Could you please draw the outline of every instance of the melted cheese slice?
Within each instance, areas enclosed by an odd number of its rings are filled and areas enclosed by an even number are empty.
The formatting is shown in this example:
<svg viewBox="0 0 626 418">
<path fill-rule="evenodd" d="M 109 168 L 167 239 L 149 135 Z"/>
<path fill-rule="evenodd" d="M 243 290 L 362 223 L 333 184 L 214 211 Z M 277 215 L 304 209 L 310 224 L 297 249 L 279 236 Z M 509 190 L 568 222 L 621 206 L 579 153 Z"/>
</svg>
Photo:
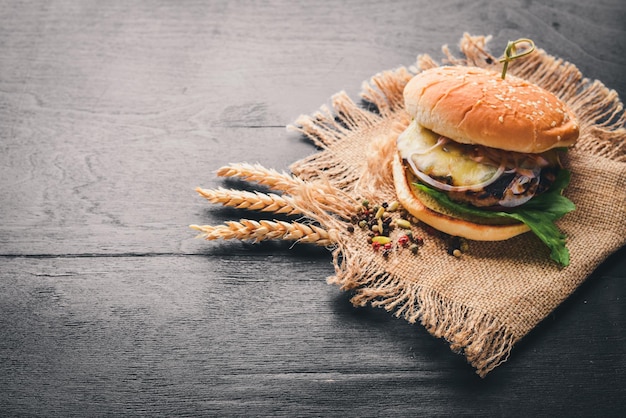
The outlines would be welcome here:
<svg viewBox="0 0 626 418">
<path fill-rule="evenodd" d="M 407 160 L 411 159 L 414 164 L 422 173 L 437 179 L 444 179 L 453 186 L 470 186 L 478 184 L 490 179 L 496 172 L 498 167 L 493 165 L 485 164 L 470 159 L 471 146 L 449 141 L 442 145 L 434 147 L 440 136 L 433 132 L 423 127 L 413 120 L 407 129 L 397 138 L 397 148 L 401 157 Z"/>
</svg>

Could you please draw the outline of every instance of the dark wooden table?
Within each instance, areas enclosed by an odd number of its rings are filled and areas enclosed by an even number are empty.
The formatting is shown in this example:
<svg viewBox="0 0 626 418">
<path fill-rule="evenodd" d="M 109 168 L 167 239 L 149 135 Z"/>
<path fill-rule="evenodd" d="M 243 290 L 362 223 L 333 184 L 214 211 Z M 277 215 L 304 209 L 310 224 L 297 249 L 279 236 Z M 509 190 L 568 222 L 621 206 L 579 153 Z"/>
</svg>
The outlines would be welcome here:
<svg viewBox="0 0 626 418">
<path fill-rule="evenodd" d="M 461 357 L 417 325 L 411 325 L 379 309 L 352 307 L 348 294 L 324 282 L 333 272 L 330 254 L 324 249 L 275 243 L 207 242 L 195 239 L 189 223 L 216 224 L 243 214 L 212 206 L 196 195 L 193 188 L 229 185 L 215 176 L 215 169 L 230 162 L 258 163 L 279 170 L 315 151 L 312 145 L 284 128 L 302 113 L 311 113 L 341 89 L 356 98 L 362 81 L 380 71 L 414 63 L 421 52 L 439 59 L 441 44 L 455 46 L 464 32 L 494 35 L 491 47 L 498 51 L 510 40 L 530 36 L 540 47 L 577 65 L 587 77 L 600 80 L 626 98 L 626 5 L 622 0 L 532 1 L 352 1 L 338 2 L 242 1 L 50 1 L 1 1 L 0 20 L 0 416 L 203 415 L 444 416 L 617 416 L 624 413 L 626 390 L 626 249 L 622 249 L 596 271 L 581 288 L 515 348 L 509 361 L 481 380 Z"/>
</svg>

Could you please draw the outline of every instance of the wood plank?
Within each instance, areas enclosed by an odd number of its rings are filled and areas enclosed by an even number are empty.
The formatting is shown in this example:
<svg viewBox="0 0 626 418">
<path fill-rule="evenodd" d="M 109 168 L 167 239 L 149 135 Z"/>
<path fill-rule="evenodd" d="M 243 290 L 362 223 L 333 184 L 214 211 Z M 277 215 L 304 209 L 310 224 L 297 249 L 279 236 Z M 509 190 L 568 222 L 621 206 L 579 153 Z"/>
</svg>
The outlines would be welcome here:
<svg viewBox="0 0 626 418">
<path fill-rule="evenodd" d="M 380 309 L 352 307 L 347 294 L 319 279 L 333 272 L 326 252 L 311 254 L 305 249 L 260 248 L 231 257 L 191 256 L 4 258 L 0 295 L 1 368 L 4 378 L 0 380 L 0 405 L 15 414 L 66 416 L 78 411 L 85 415 L 155 413 L 160 415 L 217 413 L 267 415 L 335 414 L 341 411 L 357 415 L 380 415 L 390 411 L 410 415 L 497 414 L 507 411 L 505 404 L 513 403 L 521 416 L 556 411 L 575 414 L 582 406 L 601 414 L 611 412 L 626 383 L 623 307 L 615 302 L 625 296 L 623 280 L 609 275 L 596 276 L 520 344 L 506 365 L 497 369 L 483 381 L 463 360 L 419 326 L 397 319 Z M 567 404 L 562 400 L 576 397 L 578 402 Z"/>
<path fill-rule="evenodd" d="M 0 253 L 13 255 L 66 254 L 183 253 L 203 251 L 204 246 L 194 239 L 196 233 L 188 228 L 188 224 L 221 223 L 225 215 L 199 196 L 193 189 L 198 186 L 209 188 L 230 185 L 215 177 L 215 169 L 232 162 L 257 162 L 279 170 L 287 170 L 290 156 L 294 161 L 307 155 L 314 149 L 310 144 L 285 134 L 285 128 L 219 128 L 214 130 L 212 140 L 188 134 L 173 140 L 169 134 L 161 134 L 150 139 L 132 139 L 129 132 L 102 134 L 107 136 L 71 151 L 65 147 L 37 146 L 28 153 L 21 152 L 21 146 L 16 147 L 14 155 L 6 155 L 7 164 L 14 173 L 21 173 L 25 177 L 5 187 L 6 200 L 2 207 L 4 223 L 0 228 Z M 287 152 L 254 155 L 250 143 L 256 141 L 268 143 Z M 77 147 L 82 140 L 80 134 L 72 138 Z M 66 124 L 78 125 L 69 119 Z"/>
</svg>

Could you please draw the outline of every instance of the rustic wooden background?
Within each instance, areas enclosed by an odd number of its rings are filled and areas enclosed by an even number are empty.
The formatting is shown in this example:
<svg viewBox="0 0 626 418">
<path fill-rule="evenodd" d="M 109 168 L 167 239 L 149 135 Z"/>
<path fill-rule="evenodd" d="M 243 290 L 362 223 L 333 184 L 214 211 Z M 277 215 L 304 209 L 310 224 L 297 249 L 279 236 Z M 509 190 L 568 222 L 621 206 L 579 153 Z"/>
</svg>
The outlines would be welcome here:
<svg viewBox="0 0 626 418">
<path fill-rule="evenodd" d="M 333 272 L 330 254 L 324 249 L 273 243 L 257 245 L 197 240 L 188 223 L 215 224 L 242 216 L 240 212 L 213 207 L 196 195 L 194 188 L 226 185 L 213 172 L 229 162 L 257 162 L 279 170 L 315 151 L 312 145 L 284 128 L 302 113 L 311 113 L 341 89 L 356 97 L 362 81 L 382 70 L 413 64 L 418 53 L 429 53 L 439 59 L 441 44 L 455 46 L 464 32 L 493 35 L 492 47 L 498 51 L 510 40 L 528 36 L 546 50 L 576 64 L 588 78 L 599 79 L 626 98 L 626 5 L 622 0 L 484 1 L 346 1 L 340 2 L 238 1 L 6 1 L 0 4 L 0 416 L 200 415 L 439 416 L 616 416 L 624 412 L 626 389 L 626 249 L 611 258 L 569 299 L 517 346 L 508 362 L 481 380 L 459 355 L 417 325 L 410 325 L 378 309 L 352 307 L 349 295 L 324 282 Z"/>
</svg>

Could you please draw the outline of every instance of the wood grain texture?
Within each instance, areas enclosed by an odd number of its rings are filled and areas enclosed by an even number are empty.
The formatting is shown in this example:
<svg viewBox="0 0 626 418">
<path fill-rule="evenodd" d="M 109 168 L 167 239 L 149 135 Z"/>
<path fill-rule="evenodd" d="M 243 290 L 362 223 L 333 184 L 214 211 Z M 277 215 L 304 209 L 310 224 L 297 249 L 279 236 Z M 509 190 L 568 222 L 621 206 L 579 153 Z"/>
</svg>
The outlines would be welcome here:
<svg viewBox="0 0 626 418">
<path fill-rule="evenodd" d="M 615 280 L 601 276 L 566 303 L 526 341 L 509 362 L 481 381 L 459 356 L 451 354 L 444 343 L 429 337 L 421 327 L 412 326 L 375 308 L 353 308 L 345 294 L 319 280 L 318 274 L 331 273 L 322 253 L 311 255 L 299 251 L 289 255 L 279 248 L 264 248 L 214 262 L 213 257 L 191 256 L 114 257 L 93 259 L 50 258 L 31 263 L 21 259 L 5 260 L 6 277 L 0 299 L 4 310 L 2 351 L 5 382 L 0 399 L 14 411 L 47 415 L 79 411 L 87 415 L 120 412 L 274 415 L 322 414 L 385 415 L 388 410 L 412 416 L 455 413 L 533 416 L 556 411 L 575 414 L 580 406 L 599 413 L 609 411 L 624 382 L 624 354 L 614 352 L 621 337 L 606 330 L 623 327 L 623 308 L 618 308 L 614 296 L 621 288 Z M 567 404 L 567 399 L 580 399 L 580 403 Z"/>
<path fill-rule="evenodd" d="M 248 244 L 199 241 L 187 225 L 193 223 L 213 224 L 243 216 L 243 212 L 211 206 L 194 192 L 194 187 L 243 186 L 214 177 L 215 169 L 232 162 L 258 163 L 280 170 L 314 151 L 313 145 L 284 129 L 301 113 L 311 113 L 341 89 L 356 97 L 362 81 L 383 70 L 413 63 L 418 53 L 429 53 L 439 60 L 441 44 L 455 45 L 463 32 L 493 35 L 492 48 L 520 37 L 530 37 L 541 47 L 576 64 L 588 78 L 600 80 L 626 97 L 626 8 L 622 1 L 394 1 L 298 2 L 280 1 L 50 1 L 2 2 L 0 9 L 0 362 L 0 415 L 63 416 L 137 415 L 154 416 L 321 416 L 619 416 L 625 407 L 626 383 L 626 265 L 624 248 L 611 258 L 568 300 L 516 347 L 509 361 L 482 381 L 462 359 L 422 329 L 373 308 L 353 308 L 345 294 L 323 280 L 333 273 L 330 254 L 324 249 L 280 243 Z"/>
</svg>

